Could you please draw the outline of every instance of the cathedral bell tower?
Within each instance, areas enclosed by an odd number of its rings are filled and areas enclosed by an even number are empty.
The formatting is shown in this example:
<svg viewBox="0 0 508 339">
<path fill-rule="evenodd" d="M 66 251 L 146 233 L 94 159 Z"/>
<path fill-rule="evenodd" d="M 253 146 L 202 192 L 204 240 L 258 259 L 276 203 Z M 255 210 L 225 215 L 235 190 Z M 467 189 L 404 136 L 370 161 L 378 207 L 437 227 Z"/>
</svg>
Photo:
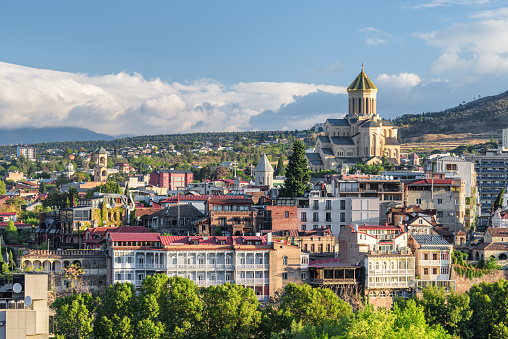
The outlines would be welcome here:
<svg viewBox="0 0 508 339">
<path fill-rule="evenodd" d="M 349 106 L 347 118 L 356 118 L 360 119 L 371 118 L 378 118 L 376 108 L 377 87 L 372 82 L 363 71 L 363 63 L 362 65 L 362 69 L 360 73 L 350 85 L 347 89 L 349 102 Z"/>
</svg>

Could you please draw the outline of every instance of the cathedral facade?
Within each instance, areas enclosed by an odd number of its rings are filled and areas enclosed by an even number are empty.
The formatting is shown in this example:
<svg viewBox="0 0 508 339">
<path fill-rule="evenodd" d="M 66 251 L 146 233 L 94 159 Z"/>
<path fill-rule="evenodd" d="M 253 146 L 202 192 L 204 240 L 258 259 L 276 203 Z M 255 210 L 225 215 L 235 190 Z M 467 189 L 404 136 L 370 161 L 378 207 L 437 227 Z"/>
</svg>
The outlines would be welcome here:
<svg viewBox="0 0 508 339">
<path fill-rule="evenodd" d="M 328 170 L 329 169 L 341 171 L 344 167 L 351 166 L 358 163 L 369 164 L 382 163 L 382 157 L 386 156 L 387 160 L 394 164 L 400 164 L 400 145 L 397 139 L 397 129 L 389 120 L 383 120 L 376 112 L 377 88 L 365 74 L 362 66 L 362 71 L 355 79 L 347 89 L 349 106 L 347 115 L 341 119 L 329 119 L 325 122 L 324 131 L 325 136 L 318 136 L 315 148 L 313 153 L 306 153 L 308 163 L 312 171 Z"/>
</svg>

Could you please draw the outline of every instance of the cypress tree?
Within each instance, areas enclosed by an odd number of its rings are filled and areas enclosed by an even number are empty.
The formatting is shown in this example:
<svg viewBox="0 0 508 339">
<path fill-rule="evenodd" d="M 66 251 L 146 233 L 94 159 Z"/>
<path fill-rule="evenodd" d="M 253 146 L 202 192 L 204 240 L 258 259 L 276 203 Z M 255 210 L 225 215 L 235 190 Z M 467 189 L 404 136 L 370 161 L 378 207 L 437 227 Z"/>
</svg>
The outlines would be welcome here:
<svg viewBox="0 0 508 339">
<path fill-rule="evenodd" d="M 499 192 L 499 193 L 493 205 L 493 212 L 494 212 L 500 208 L 502 207 L 503 202 L 504 188 Z"/>
<path fill-rule="evenodd" d="M 286 174 L 285 187 L 281 191 L 281 196 L 288 197 L 301 197 L 303 196 L 308 185 L 308 181 L 310 180 L 310 171 L 305 158 L 305 150 L 303 142 L 297 140 L 293 146 L 293 152 L 289 158 L 289 163 L 286 170 Z"/>
</svg>

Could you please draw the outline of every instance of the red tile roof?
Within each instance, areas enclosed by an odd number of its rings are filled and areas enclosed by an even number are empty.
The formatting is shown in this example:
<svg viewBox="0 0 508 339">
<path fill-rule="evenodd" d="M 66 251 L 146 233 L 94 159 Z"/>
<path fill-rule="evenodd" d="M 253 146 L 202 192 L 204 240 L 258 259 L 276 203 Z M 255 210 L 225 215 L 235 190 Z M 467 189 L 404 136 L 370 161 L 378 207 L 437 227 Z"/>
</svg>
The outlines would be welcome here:
<svg viewBox="0 0 508 339">
<path fill-rule="evenodd" d="M 416 180 L 406 184 L 407 185 L 433 185 L 431 184 L 438 185 L 450 185 L 454 183 L 454 180 L 452 179 L 419 179 L 421 180 Z"/>
<path fill-rule="evenodd" d="M 162 239 L 160 239 L 160 235 L 157 233 L 120 233 L 112 232 L 114 233 L 109 233 L 109 237 L 110 236 L 112 241 L 127 241 L 134 242 L 132 241 L 147 242 L 158 242 Z"/>
<path fill-rule="evenodd" d="M 2 216 L 12 216 L 16 215 L 16 212 L 1 212 L 0 214 L 0 218 Z"/>
<path fill-rule="evenodd" d="M 358 225 L 358 229 L 359 231 L 370 230 L 396 230 L 403 231 L 402 227 L 394 225 Z M 351 225 L 347 225 L 350 226 L 353 230 L 355 226 Z"/>
<path fill-rule="evenodd" d="M 242 195 L 234 195 L 236 196 L 230 195 L 178 195 L 180 196 L 175 196 L 169 197 L 161 201 L 161 203 L 168 203 L 177 202 L 178 200 L 183 201 L 199 200 L 218 199 L 244 199 L 246 198 Z"/>
</svg>

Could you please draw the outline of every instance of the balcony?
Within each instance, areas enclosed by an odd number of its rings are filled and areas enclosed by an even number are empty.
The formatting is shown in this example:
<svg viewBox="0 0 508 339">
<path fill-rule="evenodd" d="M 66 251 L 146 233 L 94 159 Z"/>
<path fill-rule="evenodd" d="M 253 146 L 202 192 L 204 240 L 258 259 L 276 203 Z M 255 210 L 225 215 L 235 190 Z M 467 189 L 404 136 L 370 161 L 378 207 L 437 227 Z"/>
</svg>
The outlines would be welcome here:
<svg viewBox="0 0 508 339">
<path fill-rule="evenodd" d="M 439 259 L 437 260 L 420 260 L 419 263 L 420 266 L 448 266 L 450 262 L 448 259 L 444 260 L 439 260 Z"/>
<path fill-rule="evenodd" d="M 251 285 L 255 284 L 268 285 L 269 283 L 269 278 L 237 278 L 236 280 L 236 284 L 243 285 Z"/>
<path fill-rule="evenodd" d="M 137 263 L 135 266 L 136 269 L 143 269 L 162 270 L 166 270 L 166 265 L 164 264 L 149 264 Z M 132 267 L 135 265 L 131 266 Z"/>
<path fill-rule="evenodd" d="M 225 281 L 227 280 L 215 280 L 209 279 L 211 280 L 198 280 L 194 283 L 199 286 L 217 286 L 225 284 L 227 282 L 232 284 L 235 282 L 231 280 Z"/>
<path fill-rule="evenodd" d="M 234 265 L 228 264 L 179 264 L 177 265 L 167 265 L 168 270 L 169 269 L 175 269 L 190 270 L 188 269 L 197 270 L 197 269 L 204 270 L 232 270 L 234 269 Z"/>
<path fill-rule="evenodd" d="M 269 265 L 267 264 L 238 264 L 240 265 L 236 265 L 237 270 L 269 270 Z"/>
<path fill-rule="evenodd" d="M 270 298 L 270 296 L 268 295 L 257 295 L 257 298 L 259 302 L 268 302 Z"/>
<path fill-rule="evenodd" d="M 411 281 L 393 281 L 388 282 L 368 282 L 367 284 L 367 288 L 407 288 L 411 287 L 412 283 Z"/>
<path fill-rule="evenodd" d="M 342 278 L 334 279 L 322 279 L 310 278 L 309 281 L 310 284 L 318 284 L 322 285 L 329 284 L 346 284 L 344 285 L 356 284 L 358 283 L 356 279 L 340 279 Z"/>
<path fill-rule="evenodd" d="M 414 269 L 377 269 L 369 270 L 368 273 L 368 276 L 381 276 L 402 275 L 414 275 Z"/>
<path fill-rule="evenodd" d="M 450 292 L 455 289 L 455 281 L 453 280 L 415 280 L 414 283 L 414 287 L 416 288 L 417 292 L 422 292 L 423 289 L 429 286 L 435 286 L 439 288 L 442 287 L 444 288 L 446 292 Z"/>
</svg>

